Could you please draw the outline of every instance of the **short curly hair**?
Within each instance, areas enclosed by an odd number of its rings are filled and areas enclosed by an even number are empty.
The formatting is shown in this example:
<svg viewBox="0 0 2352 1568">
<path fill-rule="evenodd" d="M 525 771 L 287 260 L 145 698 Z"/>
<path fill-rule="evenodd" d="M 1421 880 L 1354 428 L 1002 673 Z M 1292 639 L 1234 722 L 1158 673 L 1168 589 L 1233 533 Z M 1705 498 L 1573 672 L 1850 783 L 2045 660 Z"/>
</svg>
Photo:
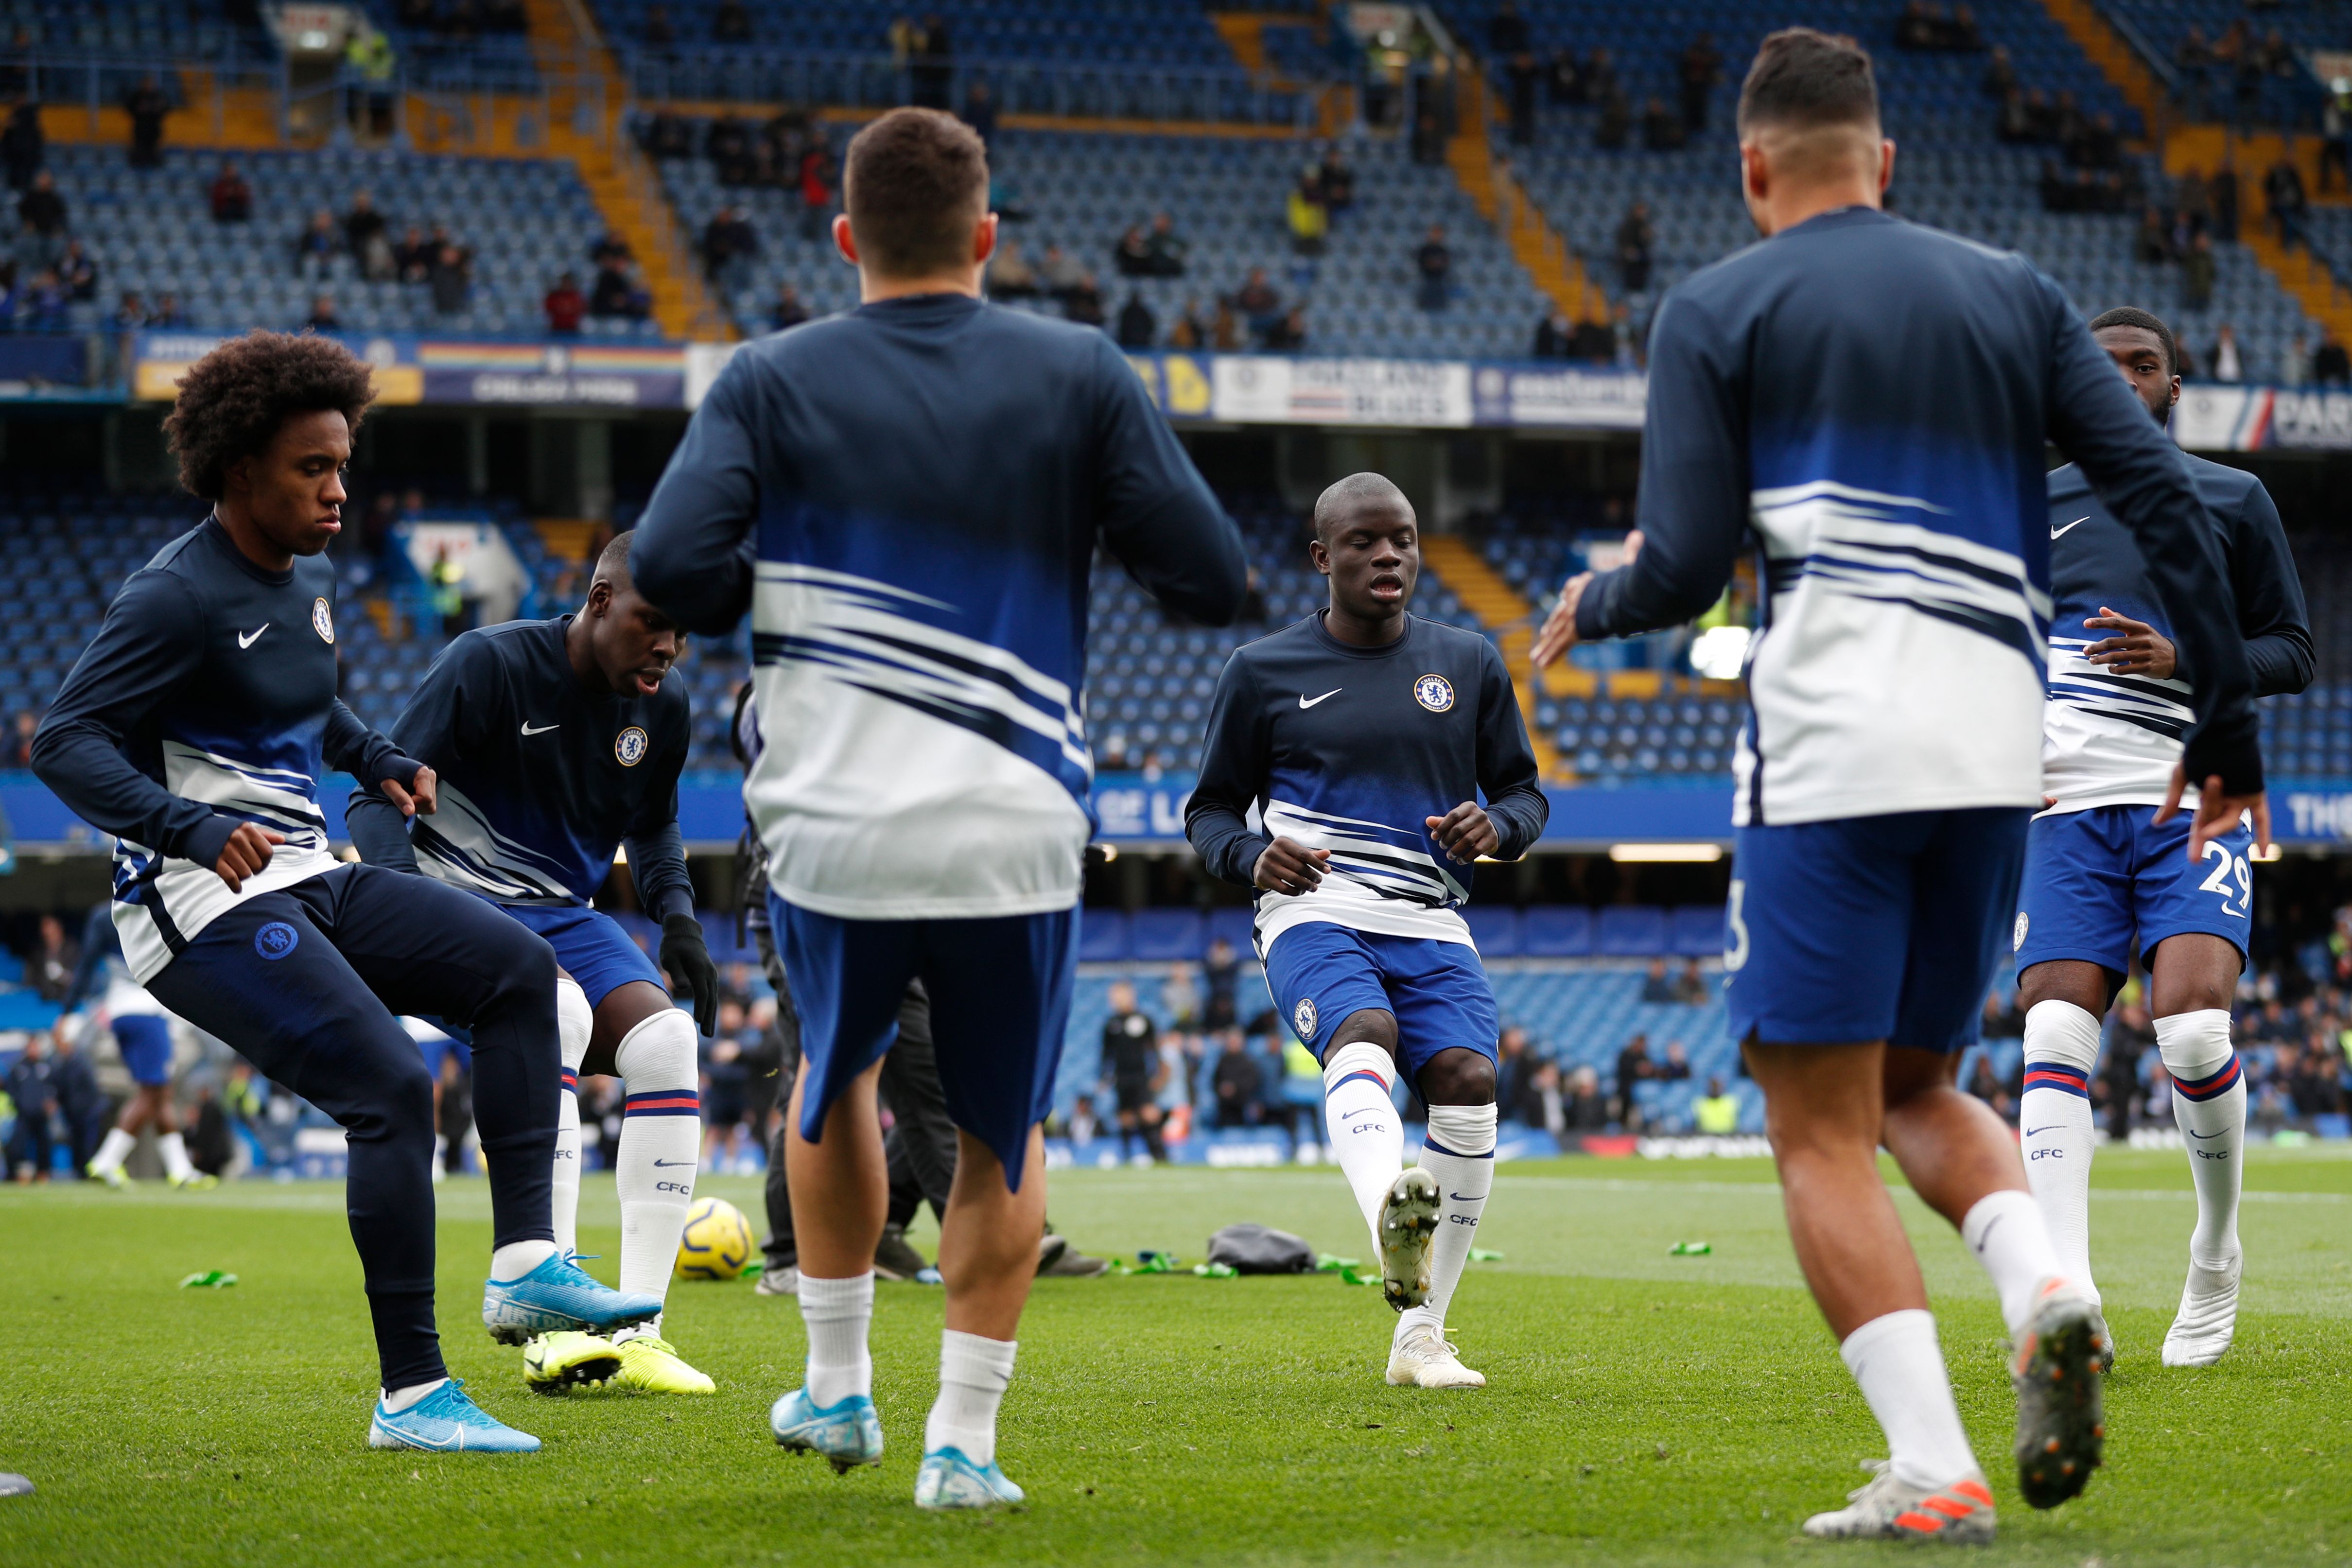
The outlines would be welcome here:
<svg viewBox="0 0 2352 1568">
<path fill-rule="evenodd" d="M 194 495 L 215 502 L 222 498 L 228 466 L 266 451 L 288 417 L 331 409 L 343 414 L 354 435 L 373 395 L 369 366 L 333 339 L 257 330 L 222 343 L 194 363 L 180 384 L 176 405 L 163 425 L 171 450 L 178 460 L 180 483 Z"/>
</svg>

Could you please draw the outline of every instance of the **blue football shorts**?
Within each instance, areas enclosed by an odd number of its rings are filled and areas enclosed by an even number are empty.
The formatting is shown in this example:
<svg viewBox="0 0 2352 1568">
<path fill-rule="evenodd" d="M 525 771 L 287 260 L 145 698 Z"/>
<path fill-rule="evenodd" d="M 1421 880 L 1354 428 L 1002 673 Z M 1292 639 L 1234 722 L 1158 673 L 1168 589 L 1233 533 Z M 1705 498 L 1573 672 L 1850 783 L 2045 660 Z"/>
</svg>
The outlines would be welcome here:
<svg viewBox="0 0 2352 1568">
<path fill-rule="evenodd" d="M 1491 987 L 1475 948 L 1465 943 L 1363 931 L 1328 921 L 1309 921 L 1291 927 L 1275 938 L 1266 953 L 1265 976 L 1276 1005 L 1302 1042 L 1322 1058 L 1336 1031 L 1352 1013 L 1368 1009 L 1385 1011 L 1395 1016 L 1402 1068 L 1412 1079 L 1441 1050 L 1460 1047 L 1496 1059 L 1500 1021 Z"/>
<path fill-rule="evenodd" d="M 1726 1002 L 1735 1039 L 1769 1044 L 1831 1044 L 1885 1040 L 1890 1045 L 1949 1054 L 1977 1041 L 1983 1003 L 2014 911 L 2030 815 L 2026 809 L 2000 807 L 1916 812 L 1738 829 L 1727 926 Z"/>
<path fill-rule="evenodd" d="M 173 1047 L 168 1018 L 154 1014 L 135 1014 L 114 1016 L 110 1023 L 125 1068 L 135 1083 L 143 1086 L 162 1086 L 170 1083 Z"/>
<path fill-rule="evenodd" d="M 895 1043 L 908 982 L 920 977 L 929 994 L 935 1056 L 945 1105 L 955 1126 L 982 1141 L 1003 1164 L 1010 1185 L 1018 1190 L 1030 1131 L 1050 1110 L 1072 1002 L 1079 916 L 1076 909 L 1002 917 L 891 921 L 844 920 L 793 905 L 771 892 L 770 910 L 801 1025 L 802 1137 L 817 1142 L 833 1102 Z"/>
<path fill-rule="evenodd" d="M 664 984 L 659 968 L 614 919 L 589 906 L 500 904 L 499 908 L 543 938 L 554 951 L 559 966 L 580 985 L 592 1009 L 620 985 L 640 980 L 660 988 Z"/>
<path fill-rule="evenodd" d="M 2166 937 L 2189 933 L 2212 934 L 2230 942 L 2244 958 L 2250 941 L 2252 833 L 2243 825 L 2207 844 L 2202 858 L 2192 862 L 2187 853 L 2191 814 L 2184 810 L 2160 827 L 2153 823 L 2155 806 L 2131 804 L 2045 816 L 2033 821 L 2012 940 L 2019 970 L 2054 960 L 2089 961 L 2120 975 L 2137 953 L 2145 963 Z"/>
</svg>

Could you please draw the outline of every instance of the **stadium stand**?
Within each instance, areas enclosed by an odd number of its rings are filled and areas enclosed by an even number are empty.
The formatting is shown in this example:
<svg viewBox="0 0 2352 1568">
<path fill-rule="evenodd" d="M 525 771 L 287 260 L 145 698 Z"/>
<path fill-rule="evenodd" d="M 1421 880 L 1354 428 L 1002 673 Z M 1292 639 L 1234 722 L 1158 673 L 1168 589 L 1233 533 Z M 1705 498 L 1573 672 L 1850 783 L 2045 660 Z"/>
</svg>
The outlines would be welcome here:
<svg viewBox="0 0 2352 1568">
<path fill-rule="evenodd" d="M 0 46 L 10 55 L 43 55 L 61 71 L 63 53 L 150 61 L 164 58 L 194 62 L 241 57 L 249 60 L 268 59 L 276 53 L 248 3 L 239 6 L 226 0 L 142 0 L 120 7 L 67 5 L 53 0 L 0 0 Z M 247 20 L 234 19 L 241 9 Z"/>
<path fill-rule="evenodd" d="M 1534 282 L 1444 168 L 1415 165 L 1395 142 L 1348 141 L 1343 152 L 1355 174 L 1353 205 L 1334 215 L 1319 256 L 1298 254 L 1286 229 L 1286 200 L 1323 146 L 1307 141 L 1003 131 L 991 146 L 998 206 L 1026 215 L 1003 227 L 1003 240 L 1036 268 L 1056 247 L 1092 277 L 1104 318 L 1113 325 L 1129 295 L 1139 297 L 1154 319 L 1150 342 L 1162 344 L 1188 310 L 1209 327 L 1221 300 L 1237 293 L 1255 268 L 1264 268 L 1282 308 L 1246 313 L 1235 325 L 1242 347 L 1264 339 L 1265 326 L 1295 306 L 1303 309 L 1309 353 L 1414 357 L 1521 354 L 1530 323 L 1547 308 Z M 802 227 L 799 193 L 772 187 L 727 187 L 708 158 L 663 161 L 664 183 L 686 228 L 698 236 L 724 205 L 744 205 L 761 239 L 761 254 L 729 301 L 746 331 L 765 331 L 779 287 L 789 284 L 813 314 L 854 305 L 856 279 L 824 232 L 810 237 Z M 1114 255 L 1123 233 L 1166 211 L 1186 248 L 1181 277 L 1122 276 Z M 1434 310 L 1420 302 L 1414 254 L 1434 225 L 1453 254 L 1449 298 Z M 999 299 L 1018 308 L 1057 310 L 1052 300 L 998 289 Z"/>
<path fill-rule="evenodd" d="M 2176 104 L 2189 117 L 2284 126 L 2314 123 L 2325 93 L 2295 51 L 2305 48 L 2342 48 L 2348 40 L 2341 13 L 2334 6 L 2267 5 L 2257 9 L 2235 0 L 2097 0 L 2097 7 L 2165 81 Z"/>
<path fill-rule="evenodd" d="M 2084 169 L 2065 162 L 2057 144 L 2005 145 L 1996 134 L 1999 104 L 1983 85 L 1992 45 L 2005 49 L 2021 89 L 2072 102 L 2086 123 L 2106 116 L 2119 138 L 2145 133 L 2138 113 L 2042 6 L 2028 0 L 1998 0 L 1975 7 L 1984 47 L 1919 51 L 1893 46 L 1899 6 L 1844 0 L 1807 8 L 1809 21 L 1853 32 L 1874 48 L 1889 133 L 1899 144 L 1892 202 L 1905 215 L 1999 247 L 2023 250 L 2062 284 L 2086 314 L 2123 302 L 2161 310 L 2195 350 L 2209 349 L 2224 321 L 2235 330 L 2248 381 L 2275 377 L 2294 342 L 2315 342 L 2318 331 L 2295 300 L 2231 233 L 2213 234 L 2210 298 L 2199 301 L 2179 262 L 2137 260 L 2134 247 L 2147 209 L 2173 212 L 2173 186 L 2149 159 L 2118 149 L 2119 166 Z M 1737 72 L 1727 68 L 1706 96 L 1706 124 L 1673 151 L 1646 148 L 1639 122 L 1621 148 L 1598 146 L 1604 110 L 1596 104 L 1544 105 L 1533 145 L 1512 150 L 1524 184 L 1597 277 L 1644 322 L 1659 294 L 1685 275 L 1754 239 L 1733 172 Z M 1706 32 L 1727 60 L 1747 59 L 1764 29 L 1755 13 L 1725 0 L 1661 13 L 1583 0 L 1543 0 L 1521 8 L 1535 55 L 1549 59 L 1557 49 L 1608 48 L 1627 101 L 1683 118 L 1679 65 L 1685 47 Z M 1620 228 L 1635 201 L 1647 203 L 1654 235 L 1645 266 L 1631 278 L 1620 260 Z M 1446 9 L 1465 37 L 1483 44 L 1493 37 L 1496 5 L 1456 4 Z M 2061 208 L 2102 201 L 2116 211 L 2045 211 L 2044 182 L 2055 168 L 2060 181 L 2050 195 Z M 1499 81 L 1507 79 L 1502 62 L 1488 60 Z"/>
<path fill-rule="evenodd" d="M 569 270 L 585 281 L 593 270 L 590 248 L 606 232 L 598 207 L 569 162 L 427 155 L 390 150 L 237 153 L 166 148 L 159 171 L 132 171 L 115 149 L 53 145 L 47 162 L 67 203 L 70 235 L 80 238 L 100 268 L 97 300 L 75 308 L 79 327 L 96 326 L 112 313 L 123 291 L 136 291 L 152 312 L 165 293 L 177 295 L 188 329 L 227 331 L 261 324 L 291 331 L 310 319 L 316 296 L 328 294 L 342 330 L 353 332 L 407 331 L 483 337 L 546 335 L 541 299 L 559 275 Z M 466 253 L 470 277 L 454 310 L 439 310 L 428 280 L 366 279 L 345 238 L 342 221 L 360 190 L 369 191 L 394 247 L 442 230 Z M 236 163 L 252 189 L 250 218 L 221 223 L 212 217 L 207 195 L 225 162 Z M 296 240 L 320 211 L 331 217 L 334 247 L 318 268 L 298 266 Z M 650 321 L 590 316 L 582 330 L 594 335 L 659 335 Z"/>
</svg>

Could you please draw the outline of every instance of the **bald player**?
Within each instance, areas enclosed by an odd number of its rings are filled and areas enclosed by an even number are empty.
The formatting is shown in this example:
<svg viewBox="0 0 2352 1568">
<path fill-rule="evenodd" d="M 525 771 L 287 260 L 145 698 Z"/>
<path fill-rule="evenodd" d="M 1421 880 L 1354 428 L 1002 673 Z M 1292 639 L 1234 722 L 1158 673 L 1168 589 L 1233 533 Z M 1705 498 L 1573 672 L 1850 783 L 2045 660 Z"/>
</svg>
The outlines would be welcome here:
<svg viewBox="0 0 2352 1568">
<path fill-rule="evenodd" d="M 622 1212 L 621 1276 L 647 1295 L 665 1295 L 697 1175 L 699 1139 L 698 1038 L 716 1020 L 718 980 L 693 906 L 677 817 L 677 784 L 691 744 L 688 695 L 671 675 L 684 641 L 677 626 L 637 594 L 627 568 L 631 534 L 622 533 L 603 552 L 583 608 L 549 621 L 509 623 L 463 633 L 436 658 L 391 732 L 442 778 L 441 813 L 415 828 L 376 791 L 355 792 L 346 819 L 363 860 L 437 878 L 490 900 L 548 941 L 562 969 L 556 990 L 563 1071 L 552 1211 L 558 1248 L 574 1253 L 580 1176 L 579 1073 L 620 1076 L 628 1092 L 614 1163 Z M 715 1384 L 675 1353 L 657 1319 L 611 1337 L 574 1332 L 541 1335 L 526 1345 L 525 1381 L 546 1393 L 591 1383 L 656 1393 L 712 1393 Z M 641 906 L 662 924 L 659 970 L 615 921 L 590 906 L 624 841 Z M 663 970 L 693 1012 L 673 1005 Z"/>
<path fill-rule="evenodd" d="M 1362 472 L 1335 482 L 1317 501 L 1309 555 L 1329 584 L 1328 607 L 1235 652 L 1220 677 L 1188 813 L 1187 837 L 1214 875 L 1257 890 L 1254 936 L 1276 1005 L 1323 1064 L 1329 1142 L 1373 1236 L 1389 1303 L 1399 1311 L 1386 1381 L 1433 1389 L 1485 1385 L 1447 1341 L 1445 1316 L 1491 1188 L 1496 1131 L 1497 1006 L 1460 909 L 1468 900 L 1475 859 L 1517 860 L 1535 843 L 1549 818 L 1537 764 L 1505 665 L 1487 638 L 1407 613 L 1421 563 L 1416 515 L 1406 497 L 1383 476 Z M 1403 1170 L 1403 1127 L 1391 1091 L 1406 1075 L 1430 1110 L 1421 1163 Z"/>
</svg>

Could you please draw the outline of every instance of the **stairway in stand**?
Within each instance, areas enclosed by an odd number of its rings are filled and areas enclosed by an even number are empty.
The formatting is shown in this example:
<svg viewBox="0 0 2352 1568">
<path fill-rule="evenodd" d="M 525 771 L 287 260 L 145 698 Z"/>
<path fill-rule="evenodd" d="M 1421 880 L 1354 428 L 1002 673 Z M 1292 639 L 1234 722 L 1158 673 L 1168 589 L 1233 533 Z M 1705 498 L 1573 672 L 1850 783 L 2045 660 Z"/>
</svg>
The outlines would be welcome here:
<svg viewBox="0 0 2352 1568">
<path fill-rule="evenodd" d="M 1458 535 L 1423 533 L 1421 542 L 1423 563 L 1489 630 L 1500 629 L 1500 647 L 1523 715 L 1542 777 L 1559 782 L 1565 780 L 1556 745 L 1536 722 L 1533 711 L 1539 689 L 1529 661 L 1536 610 L 1477 553 L 1471 542 Z"/>
<path fill-rule="evenodd" d="M 1474 61 L 1457 75 L 1458 128 L 1445 149 L 1449 166 L 1482 216 L 1495 225 L 1538 287 L 1570 321 L 1608 321 L 1610 304 L 1602 289 L 1587 276 L 1582 264 L 1495 153 L 1492 142 L 1493 94 Z"/>
</svg>

